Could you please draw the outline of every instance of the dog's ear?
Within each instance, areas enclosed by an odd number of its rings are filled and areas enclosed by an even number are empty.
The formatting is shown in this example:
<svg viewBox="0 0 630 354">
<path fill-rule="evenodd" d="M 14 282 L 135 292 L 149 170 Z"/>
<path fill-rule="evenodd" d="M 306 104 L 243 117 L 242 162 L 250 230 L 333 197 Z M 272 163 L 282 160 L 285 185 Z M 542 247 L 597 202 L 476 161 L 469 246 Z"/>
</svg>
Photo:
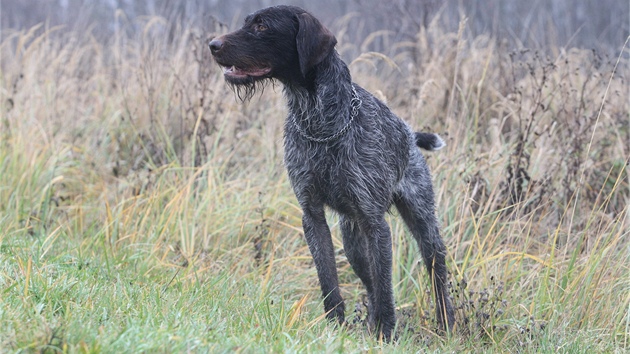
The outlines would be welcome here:
<svg viewBox="0 0 630 354">
<path fill-rule="evenodd" d="M 296 41 L 298 56 L 301 71 L 304 77 L 313 67 L 321 62 L 333 51 L 337 41 L 334 35 L 327 29 L 314 17 L 308 13 L 297 14 L 299 26 Z"/>
</svg>

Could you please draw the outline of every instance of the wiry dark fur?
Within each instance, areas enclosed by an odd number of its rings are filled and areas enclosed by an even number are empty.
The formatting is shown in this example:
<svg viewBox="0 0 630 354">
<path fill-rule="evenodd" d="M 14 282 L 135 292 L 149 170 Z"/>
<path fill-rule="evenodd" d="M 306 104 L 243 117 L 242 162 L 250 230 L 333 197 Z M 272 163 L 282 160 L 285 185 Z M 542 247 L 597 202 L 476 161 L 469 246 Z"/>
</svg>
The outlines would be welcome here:
<svg viewBox="0 0 630 354">
<path fill-rule="evenodd" d="M 257 83 L 271 78 L 282 82 L 289 107 L 289 116 L 285 125 L 285 163 L 292 186 L 303 211 L 304 234 L 316 266 L 328 318 L 344 322 L 344 303 L 340 294 L 331 234 L 325 218 L 324 206 L 328 206 L 340 214 L 340 222 L 345 252 L 352 267 L 367 288 L 370 326 L 390 339 L 395 323 L 395 311 L 392 287 L 392 243 L 389 226 L 383 217 L 393 203 L 419 245 L 427 269 L 431 277 L 437 305 L 437 317 L 442 329 L 449 330 L 454 324 L 454 316 L 447 289 L 446 251 L 440 235 L 434 209 L 434 197 L 429 169 L 418 147 L 434 151 L 445 145 L 438 135 L 413 131 L 380 101 L 351 81 L 350 71 L 334 49 L 337 40 L 316 18 L 300 8 L 289 6 L 277 6 L 261 10 L 247 17 L 241 29 L 213 40 L 209 44 L 216 61 L 226 69 L 225 79 L 236 88 L 242 98 L 249 98 L 255 93 Z"/>
</svg>

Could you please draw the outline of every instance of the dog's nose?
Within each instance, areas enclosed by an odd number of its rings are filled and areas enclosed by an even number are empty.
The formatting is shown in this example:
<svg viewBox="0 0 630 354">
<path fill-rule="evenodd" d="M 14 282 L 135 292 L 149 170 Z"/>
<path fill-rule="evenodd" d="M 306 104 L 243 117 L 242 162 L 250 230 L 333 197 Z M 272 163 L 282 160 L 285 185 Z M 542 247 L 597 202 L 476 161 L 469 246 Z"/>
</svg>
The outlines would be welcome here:
<svg viewBox="0 0 630 354">
<path fill-rule="evenodd" d="M 223 41 L 219 38 L 216 38 L 212 40 L 208 43 L 209 47 L 212 52 L 216 52 L 220 50 L 221 49 L 223 45 Z"/>
</svg>

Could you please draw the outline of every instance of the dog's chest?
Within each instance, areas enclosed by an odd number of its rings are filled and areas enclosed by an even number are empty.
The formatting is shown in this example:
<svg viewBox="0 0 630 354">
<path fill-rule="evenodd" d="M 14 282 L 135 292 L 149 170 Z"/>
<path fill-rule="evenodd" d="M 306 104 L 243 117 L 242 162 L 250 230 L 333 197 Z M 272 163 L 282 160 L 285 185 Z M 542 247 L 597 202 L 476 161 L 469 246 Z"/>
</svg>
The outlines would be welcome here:
<svg viewBox="0 0 630 354">
<path fill-rule="evenodd" d="M 334 179 L 349 161 L 342 158 L 345 154 L 343 148 L 332 144 L 326 144 L 304 141 L 297 142 L 292 141 L 285 144 L 285 163 L 289 176 L 294 184 L 300 180 L 304 180 L 305 183 L 316 184 L 318 188 L 325 189 L 324 186 L 333 183 L 338 183 Z"/>
<path fill-rule="evenodd" d="M 357 170 L 350 165 L 356 162 L 356 156 L 348 156 L 352 148 L 347 144 L 335 143 L 325 144 L 301 140 L 292 139 L 291 141 L 285 141 L 285 152 L 284 163 L 293 188 L 298 197 L 307 194 L 317 195 L 325 203 L 334 207 L 339 198 L 346 198 L 350 192 L 348 185 L 357 183 L 355 174 L 347 172 Z"/>
</svg>

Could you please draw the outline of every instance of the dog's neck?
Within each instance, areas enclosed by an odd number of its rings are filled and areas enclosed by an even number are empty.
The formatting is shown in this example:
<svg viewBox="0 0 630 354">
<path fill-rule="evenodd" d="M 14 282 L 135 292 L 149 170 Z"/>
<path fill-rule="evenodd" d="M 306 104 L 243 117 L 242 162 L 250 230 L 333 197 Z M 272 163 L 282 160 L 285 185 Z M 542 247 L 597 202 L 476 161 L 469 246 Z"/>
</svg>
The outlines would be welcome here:
<svg viewBox="0 0 630 354">
<path fill-rule="evenodd" d="M 346 125 L 351 118 L 351 104 L 353 88 L 350 73 L 346 65 L 340 58 L 335 50 L 330 55 L 312 69 L 303 83 L 284 83 L 284 92 L 288 101 L 289 119 L 295 119 L 296 124 L 308 135 L 318 138 L 324 138 L 335 134 Z M 336 80 L 329 80 L 333 76 Z"/>
</svg>

